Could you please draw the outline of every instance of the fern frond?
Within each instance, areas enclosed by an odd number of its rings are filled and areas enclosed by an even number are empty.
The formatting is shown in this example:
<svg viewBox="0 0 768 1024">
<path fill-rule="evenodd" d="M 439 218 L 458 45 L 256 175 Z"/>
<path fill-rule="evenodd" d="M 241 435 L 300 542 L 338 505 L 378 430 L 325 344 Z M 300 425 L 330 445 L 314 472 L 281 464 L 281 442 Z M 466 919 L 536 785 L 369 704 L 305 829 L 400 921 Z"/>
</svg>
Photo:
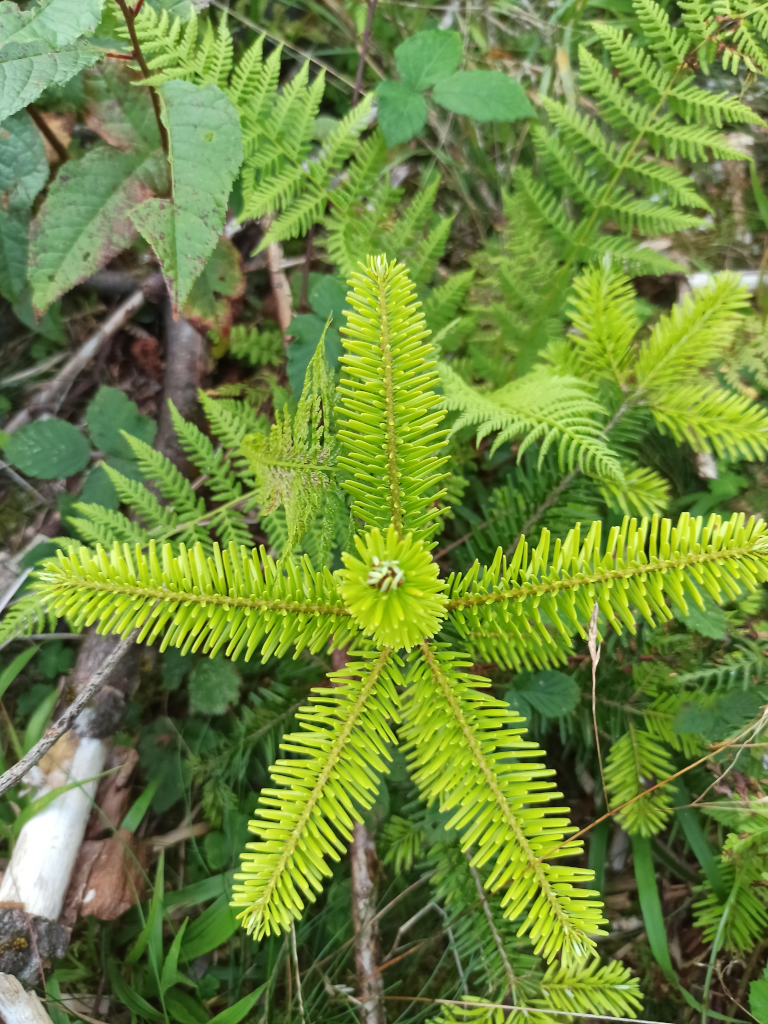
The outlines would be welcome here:
<svg viewBox="0 0 768 1024">
<path fill-rule="evenodd" d="M 768 448 L 768 411 L 745 395 L 724 390 L 703 382 L 699 384 L 691 384 L 661 397 L 651 396 L 648 401 L 660 433 L 671 435 L 678 443 L 688 442 L 698 451 L 713 452 L 722 458 L 733 459 L 743 458 L 754 461 L 762 459 Z"/>
<path fill-rule="evenodd" d="M 174 513 L 181 519 L 192 519 L 200 516 L 206 511 L 203 499 L 197 496 L 190 483 L 170 460 L 141 440 L 122 431 L 125 439 L 130 445 L 140 468 L 145 477 L 156 484 L 157 489 L 170 504 Z M 110 473 L 114 483 L 116 478 Z"/>
<path fill-rule="evenodd" d="M 699 887 L 697 893 L 704 897 L 693 905 L 695 926 L 702 929 L 704 942 L 712 942 L 718 932 L 725 917 L 721 938 L 721 948 L 739 956 L 747 955 L 768 931 L 768 912 L 763 895 L 766 868 L 765 845 L 765 830 L 761 834 L 762 844 L 740 843 L 736 834 L 728 834 L 719 866 L 724 886 L 728 893 L 729 912 L 724 916 L 725 906 L 708 884 Z M 745 844 L 747 849 L 740 849 Z"/>
<path fill-rule="evenodd" d="M 385 534 L 392 521 L 399 536 L 411 530 L 418 537 L 430 537 L 434 531 L 441 511 L 434 504 L 446 492 L 439 489 L 444 477 L 440 471 L 447 459 L 438 455 L 447 432 L 437 429 L 445 414 L 433 389 L 436 379 L 432 347 L 424 340 L 428 334 L 406 267 L 380 256 L 368 258 L 367 266 L 351 277 L 347 300 L 353 310 L 341 332 L 346 353 L 342 358 L 343 374 L 339 389 L 339 439 L 343 450 L 338 463 L 350 474 L 342 483 L 353 499 L 352 511 L 371 529 L 378 526 Z"/>
<path fill-rule="evenodd" d="M 227 15 L 223 13 L 216 31 L 210 22 L 205 23 L 201 38 L 199 38 L 200 20 L 194 4 L 185 28 L 178 16 L 171 18 L 166 10 L 158 13 L 150 4 L 144 4 L 135 20 L 134 27 L 149 69 L 157 73 L 141 81 L 142 85 L 156 86 L 173 79 L 180 79 L 202 85 L 212 83 L 225 88 L 233 63 L 233 43 L 227 24 Z M 123 39 L 130 40 L 127 27 L 121 24 L 116 31 Z"/>
<path fill-rule="evenodd" d="M 587 169 L 579 167 L 573 160 L 573 153 L 545 130 L 537 126 L 533 131 L 533 139 L 537 150 L 548 168 L 552 182 L 574 194 L 574 198 L 588 211 L 595 211 L 602 220 L 613 219 L 627 235 L 631 235 L 635 225 L 643 234 L 659 234 L 685 230 L 701 224 L 701 217 L 679 210 L 664 201 L 637 198 L 619 186 L 609 189 Z"/>
<path fill-rule="evenodd" d="M 562 816 L 565 808 L 536 808 L 561 796 L 550 791 L 553 784 L 545 780 L 554 772 L 527 759 L 542 757 L 536 744 L 521 740 L 520 717 L 508 712 L 505 704 L 484 693 L 488 681 L 465 673 L 471 662 L 449 651 L 425 643 L 412 659 L 403 701 L 401 733 L 414 778 L 428 804 L 439 798 L 441 809 L 455 812 L 445 828 L 462 830 L 462 851 L 477 846 L 471 862 L 475 866 L 492 865 L 484 886 L 491 891 L 504 889 L 501 904 L 508 919 L 528 912 L 517 934 L 529 934 L 535 951 L 550 962 L 560 950 L 564 963 L 571 963 L 594 952 L 593 936 L 601 934 L 602 904 L 591 898 L 597 894 L 579 886 L 594 876 L 586 869 L 551 865 L 549 858 L 578 855 L 582 844 L 564 838 L 576 829 Z"/>
<path fill-rule="evenodd" d="M 637 514 L 649 518 L 654 515 L 663 513 L 669 506 L 670 490 L 668 482 L 655 470 L 644 467 L 634 467 L 621 462 L 624 483 L 620 485 L 611 480 L 599 480 L 598 485 L 599 492 L 608 507 L 625 515 Z"/>
<path fill-rule="evenodd" d="M 261 547 L 260 552 L 213 547 L 213 557 L 206 556 L 201 543 L 189 551 L 182 543 L 179 555 L 174 557 L 170 543 L 159 547 L 151 540 L 147 553 L 115 544 L 109 557 L 100 546 L 95 553 L 83 547 L 59 554 L 57 560 L 47 560 L 37 574 L 37 592 L 53 613 L 67 617 L 77 628 L 98 622 L 98 633 L 127 635 L 139 628 L 138 642 L 152 643 L 162 635 L 161 651 L 170 646 L 214 655 L 223 648 L 233 660 L 243 652 L 247 661 L 260 645 L 263 661 L 275 652 L 280 656 L 295 645 L 297 655 L 305 647 L 315 652 L 331 641 L 340 646 L 349 642 L 356 630 L 339 597 L 337 585 L 327 570 L 316 572 L 305 557 L 299 566 L 272 561 Z"/>
<path fill-rule="evenodd" d="M 621 387 L 625 384 L 632 369 L 633 359 L 632 343 L 640 327 L 636 311 L 636 294 L 629 278 L 613 268 L 589 268 L 574 281 L 567 314 L 577 331 L 567 338 L 574 353 L 573 372 L 584 379 L 607 378 Z"/>
<path fill-rule="evenodd" d="M 710 210 L 709 205 L 691 180 L 674 166 L 661 163 L 647 155 L 643 146 L 637 147 L 628 142 L 622 145 L 607 140 L 597 121 L 586 115 L 563 105 L 547 97 L 541 97 L 541 101 L 553 126 L 558 129 L 564 145 L 583 158 L 586 167 L 598 167 L 607 179 L 618 173 L 623 173 L 628 181 L 655 191 L 665 190 L 670 200 L 679 205 Z"/>
<path fill-rule="evenodd" d="M 50 605 L 44 596 L 33 591 L 25 594 L 6 611 L 0 624 L 0 647 L 4 646 L 13 640 L 41 632 L 53 632 L 56 627 L 57 617 L 51 609 Z"/>
<path fill-rule="evenodd" d="M 263 419 L 256 409 L 245 401 L 234 399 L 217 399 L 199 388 L 198 398 L 215 437 L 220 441 L 224 449 L 229 450 L 239 449 L 245 436 L 259 429 Z M 243 479 L 242 467 L 238 464 L 237 473 Z M 245 476 L 244 483 L 249 479 Z"/>
<path fill-rule="evenodd" d="M 414 865 L 425 839 L 425 834 L 420 825 L 412 820 L 393 814 L 382 830 L 382 838 L 386 851 L 382 859 L 384 865 L 392 865 L 396 875 L 404 871 L 409 871 Z"/>
<path fill-rule="evenodd" d="M 258 938 L 290 929 L 291 921 L 301 917 L 306 901 L 314 902 L 325 878 L 332 874 L 325 858 L 338 859 L 352 839 L 353 822 L 363 820 L 358 808 L 371 808 L 378 790 L 378 777 L 388 770 L 386 762 L 391 759 L 387 746 L 395 739 L 387 720 L 398 721 L 398 660 L 388 648 L 380 652 L 361 652 L 343 669 L 329 676 L 334 687 L 314 687 L 310 705 L 301 708 L 296 716 L 305 732 L 285 735 L 280 747 L 296 756 L 279 760 L 269 769 L 274 783 L 282 788 L 261 789 L 256 819 L 249 823 L 249 830 L 262 841 L 247 844 L 233 891 L 233 906 L 244 909 L 238 915 L 249 932 Z"/>
<path fill-rule="evenodd" d="M 184 419 L 169 399 L 169 405 L 173 425 L 182 447 L 195 467 L 206 477 L 206 485 L 210 489 L 213 500 L 227 506 L 220 509 L 212 509 L 210 517 L 210 525 L 220 537 L 224 548 L 231 544 L 248 546 L 251 542 L 250 531 L 240 512 L 231 506 L 239 503 L 243 495 L 242 483 L 232 464 L 229 455 L 223 447 L 216 450 L 210 439 L 192 423 Z"/>
<path fill-rule="evenodd" d="M 140 481 L 126 477 L 109 465 L 105 463 L 104 468 L 117 492 L 122 504 L 126 505 L 143 518 L 148 528 L 169 529 L 176 525 L 178 519 L 173 510 L 161 504 L 157 497 Z M 121 541 L 135 542 L 134 538 L 121 538 Z M 198 506 L 195 511 L 202 511 L 204 506 Z"/>
<path fill-rule="evenodd" d="M 639 352 L 636 368 L 637 382 L 643 388 L 662 388 L 682 383 L 699 369 L 705 367 L 725 351 L 732 341 L 734 332 L 743 318 L 743 312 L 748 302 L 748 295 L 738 274 L 726 272 L 716 276 L 704 287 L 684 296 L 682 303 L 674 306 L 670 314 L 662 316 L 655 326 L 647 343 Z"/>
<path fill-rule="evenodd" d="M 613 808 L 620 807 L 657 783 L 673 775 L 675 770 L 667 751 L 646 731 L 636 727 L 630 720 L 627 724 L 627 731 L 612 745 L 605 766 L 606 784 Z M 615 815 L 617 819 L 630 835 L 652 836 L 663 829 L 671 815 L 672 794 L 667 787 L 662 787 L 633 802 Z"/>
<path fill-rule="evenodd" d="M 243 450 L 256 480 L 256 492 L 262 515 L 268 515 L 281 505 L 285 507 L 287 529 L 284 556 L 292 552 L 314 520 L 321 506 L 323 498 L 336 490 L 337 455 L 338 445 L 334 435 L 333 408 L 334 392 L 332 375 L 325 356 L 324 332 L 308 367 L 301 396 L 293 420 L 289 416 L 287 408 L 281 413 L 277 412 L 269 435 L 255 434 L 244 437 Z M 335 517 L 335 505 L 326 506 L 327 517 Z"/>
<path fill-rule="evenodd" d="M 78 502 L 74 504 L 73 508 L 85 518 L 69 517 L 69 521 L 79 532 L 83 539 L 93 546 L 98 544 L 110 549 L 115 542 L 147 546 L 150 536 L 144 528 L 121 513 L 96 504 Z"/>
<path fill-rule="evenodd" d="M 621 134 L 633 133 L 646 138 L 657 154 L 662 152 L 673 160 L 678 154 L 692 160 L 705 159 L 709 150 L 715 158 L 733 160 L 745 159 L 744 155 L 726 143 L 720 130 L 706 126 L 683 123 L 670 111 L 653 116 L 653 112 L 644 102 L 634 99 L 629 89 L 613 78 L 610 69 L 603 66 L 583 45 L 579 51 L 579 63 L 582 75 L 581 84 L 583 90 L 597 97 L 603 118 Z M 614 55 L 627 44 L 623 34 L 611 26 L 594 25 L 606 46 L 614 48 Z"/>
<path fill-rule="evenodd" d="M 743 587 L 752 591 L 759 581 L 768 580 L 768 528 L 760 521 L 737 514 L 724 522 L 714 514 L 706 521 L 683 514 L 674 528 L 671 521 L 654 516 L 651 521 L 625 518 L 621 526 L 611 528 L 604 554 L 601 545 L 601 522 L 593 523 L 582 545 L 578 526 L 550 550 L 550 533 L 544 529 L 539 545 L 531 552 L 522 538 L 509 563 L 499 550 L 491 566 L 482 569 L 476 562 L 466 574 L 451 574 L 446 591 L 451 622 L 462 637 L 507 634 L 540 646 L 553 645 L 552 630 L 567 644 L 576 632 L 584 639 L 595 601 L 610 625 L 620 633 L 623 624 L 633 634 L 635 626 L 633 607 L 652 625 L 671 617 L 667 599 L 687 614 L 686 596 L 702 607 L 700 586 L 718 601 L 735 599 Z"/>
<path fill-rule="evenodd" d="M 678 64 L 682 62 L 691 46 L 689 38 L 685 32 L 671 25 L 669 16 L 663 8 L 652 0 L 633 0 L 633 6 L 642 30 L 649 39 L 654 50 L 663 60 Z"/>
<path fill-rule="evenodd" d="M 620 483 L 622 479 L 619 464 L 601 436 L 602 427 L 594 417 L 603 411 L 603 407 L 592 397 L 587 386 L 574 377 L 556 378 L 541 367 L 493 392 L 485 393 L 468 386 L 447 364 L 440 364 L 440 374 L 447 409 L 460 411 L 461 415 L 454 425 L 454 432 L 468 425 L 478 426 L 477 443 L 490 433 L 498 433 L 491 448 L 491 455 L 503 444 L 517 437 L 523 437 L 518 449 L 518 461 L 532 444 L 541 441 L 539 460 L 540 465 L 550 448 L 556 445 L 561 468 L 573 471 L 577 467 L 587 472 L 594 472 Z"/>
</svg>

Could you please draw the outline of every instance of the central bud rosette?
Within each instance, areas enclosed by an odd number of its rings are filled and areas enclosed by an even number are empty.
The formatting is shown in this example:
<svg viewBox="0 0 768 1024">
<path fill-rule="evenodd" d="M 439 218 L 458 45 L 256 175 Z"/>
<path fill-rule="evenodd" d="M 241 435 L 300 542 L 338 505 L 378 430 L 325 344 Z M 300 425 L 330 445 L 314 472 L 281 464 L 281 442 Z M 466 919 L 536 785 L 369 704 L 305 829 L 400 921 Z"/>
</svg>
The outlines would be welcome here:
<svg viewBox="0 0 768 1024">
<path fill-rule="evenodd" d="M 380 646 L 410 648 L 436 633 L 445 614 L 444 582 L 439 579 L 439 569 L 422 542 L 413 538 L 412 533 L 400 538 L 391 524 L 385 537 L 378 528 L 354 537 L 359 559 L 345 552 L 342 556 L 345 568 L 339 571 L 342 582 L 341 592 L 347 606 L 365 635 L 372 635 Z"/>
</svg>

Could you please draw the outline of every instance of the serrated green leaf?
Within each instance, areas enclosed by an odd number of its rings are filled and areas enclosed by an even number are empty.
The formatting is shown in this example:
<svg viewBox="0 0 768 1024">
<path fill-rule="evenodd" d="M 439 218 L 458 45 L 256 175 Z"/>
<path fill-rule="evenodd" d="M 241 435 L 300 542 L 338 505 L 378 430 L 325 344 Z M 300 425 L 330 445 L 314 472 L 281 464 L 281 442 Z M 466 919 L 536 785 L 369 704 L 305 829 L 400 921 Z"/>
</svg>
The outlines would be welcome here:
<svg viewBox="0 0 768 1024">
<path fill-rule="evenodd" d="M 0 5 L 0 49 L 9 44 L 22 44 L 41 41 L 54 48 L 59 48 L 75 42 L 82 35 L 94 31 L 101 18 L 103 0 L 44 0 L 23 11 L 16 4 L 4 1 Z"/>
<path fill-rule="evenodd" d="M 84 90 L 87 101 L 86 124 L 107 143 L 125 152 L 139 148 L 154 151 L 162 144 L 149 90 L 132 87 L 132 80 L 126 67 L 121 62 L 101 63 L 84 76 Z"/>
<path fill-rule="evenodd" d="M 245 290 L 245 279 L 242 269 L 240 253 L 229 239 L 221 237 L 201 274 L 194 283 L 181 312 L 185 318 L 191 320 L 202 329 L 223 332 L 231 327 L 233 320 L 233 301 L 242 297 Z"/>
<path fill-rule="evenodd" d="M 17 429 L 10 437 L 4 448 L 5 456 L 10 463 L 25 474 L 42 479 L 56 479 L 70 476 L 81 471 L 87 465 L 90 454 L 90 445 L 81 432 L 73 425 L 63 420 L 52 418 L 35 421 Z"/>
<path fill-rule="evenodd" d="M 0 293 L 8 302 L 15 303 L 20 301 L 27 281 L 26 273 L 29 227 L 29 213 L 23 210 L 9 211 L 0 208 Z"/>
<path fill-rule="evenodd" d="M 0 42 L 0 122 L 4 120 L 38 98 L 45 88 L 52 85 L 63 85 L 79 71 L 93 65 L 103 55 L 101 50 L 85 42 L 81 42 L 51 51 L 43 41 L 21 44 L 11 41 L 5 47 Z M 1 8 L 18 8 L 8 0 L 2 0 Z"/>
<path fill-rule="evenodd" d="M 137 233 L 129 214 L 135 206 L 154 192 L 162 191 L 166 188 L 165 161 L 160 151 L 127 153 L 101 146 L 86 154 L 82 160 L 69 163 L 61 169 L 50 189 L 39 215 L 32 224 L 29 273 L 35 310 L 42 312 L 57 298 L 94 273 L 132 243 Z"/>
<path fill-rule="evenodd" d="M 545 670 L 536 672 L 520 672 L 515 679 L 514 686 L 503 699 L 513 702 L 511 698 L 520 697 L 541 714 L 548 718 L 560 717 L 573 711 L 579 702 L 579 687 L 570 676 L 555 670 Z"/>
<path fill-rule="evenodd" d="M 725 639 L 727 632 L 727 624 L 725 613 L 722 608 L 706 595 L 704 595 L 705 608 L 701 609 L 691 599 L 687 602 L 688 610 L 685 614 L 675 606 L 673 610 L 675 617 L 689 628 L 708 638 L 719 640 Z"/>
<path fill-rule="evenodd" d="M 26 111 L 20 111 L 0 124 L 0 204 L 4 211 L 27 210 L 48 180 L 49 168 L 41 135 Z"/>
<path fill-rule="evenodd" d="M 768 979 L 762 978 L 750 983 L 750 1011 L 760 1024 L 768 1024 Z"/>
<path fill-rule="evenodd" d="M 189 82 L 174 80 L 162 85 L 159 90 L 163 100 L 163 120 L 168 130 L 172 180 L 172 200 L 149 199 L 132 212 L 134 224 L 152 246 L 160 261 L 176 309 L 182 305 L 216 245 L 224 222 L 229 194 L 243 157 L 240 121 L 237 112 L 225 94 L 216 85 L 197 86 Z"/>
<path fill-rule="evenodd" d="M 378 86 L 376 93 L 378 102 L 377 115 L 379 124 L 384 134 L 388 146 L 393 146 L 410 140 L 422 130 L 427 121 L 427 106 L 422 92 L 414 91 L 406 82 L 384 81 Z"/>
<path fill-rule="evenodd" d="M 432 95 L 434 101 L 452 112 L 468 116 L 478 121 L 489 121 L 510 122 L 534 115 L 534 110 L 521 84 L 499 71 L 473 70 L 457 72 L 436 85 Z"/>
<path fill-rule="evenodd" d="M 188 685 L 191 711 L 206 715 L 220 715 L 226 712 L 230 704 L 236 701 L 239 693 L 241 682 L 239 674 L 230 661 L 219 659 L 200 659 L 191 673 Z"/>
<path fill-rule="evenodd" d="M 424 90 L 455 72 L 461 60 L 462 52 L 462 41 L 460 32 L 436 29 L 419 32 L 407 39 L 395 49 L 395 59 L 398 72 L 405 82 L 414 90 Z"/>
<path fill-rule="evenodd" d="M 123 431 L 151 445 L 154 441 L 157 430 L 157 424 L 151 417 L 140 414 L 135 403 L 128 398 L 123 391 L 112 387 L 102 386 L 86 408 L 86 420 L 92 444 L 96 448 L 118 458 L 133 459 L 133 449 L 120 431 Z"/>
<path fill-rule="evenodd" d="M 686 702 L 679 708 L 672 721 L 672 730 L 678 734 L 708 733 L 715 724 L 715 715 L 714 711 L 695 702 Z"/>
</svg>

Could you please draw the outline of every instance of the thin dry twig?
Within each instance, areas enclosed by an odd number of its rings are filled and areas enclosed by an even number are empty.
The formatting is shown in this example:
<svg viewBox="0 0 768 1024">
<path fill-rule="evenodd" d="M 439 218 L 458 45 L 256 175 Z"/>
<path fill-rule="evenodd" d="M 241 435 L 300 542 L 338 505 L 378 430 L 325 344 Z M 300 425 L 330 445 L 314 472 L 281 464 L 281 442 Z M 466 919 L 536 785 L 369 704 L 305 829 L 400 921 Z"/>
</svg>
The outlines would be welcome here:
<svg viewBox="0 0 768 1024">
<path fill-rule="evenodd" d="M 595 601 L 590 620 L 588 632 L 588 647 L 590 655 L 592 670 L 592 713 L 595 741 L 601 779 L 604 800 L 606 809 L 610 808 L 609 803 L 603 765 L 596 714 L 596 671 L 600 656 L 601 646 L 597 642 L 597 622 L 599 610 L 599 602 Z"/>
<path fill-rule="evenodd" d="M 294 921 L 291 921 L 291 935 L 292 957 L 295 970 L 297 993 L 299 1012 L 301 1024 L 305 1024 L 305 1015 L 301 984 L 301 980 L 298 959 L 295 926 Z"/>
<path fill-rule="evenodd" d="M 116 645 L 105 658 L 99 669 L 57 721 L 47 729 L 40 741 L 32 747 L 24 757 L 0 776 L 0 796 L 19 783 L 23 778 L 42 758 L 61 736 L 68 731 L 79 715 L 107 681 L 114 667 L 133 644 L 137 631 L 133 632 L 130 636 Z"/>
</svg>

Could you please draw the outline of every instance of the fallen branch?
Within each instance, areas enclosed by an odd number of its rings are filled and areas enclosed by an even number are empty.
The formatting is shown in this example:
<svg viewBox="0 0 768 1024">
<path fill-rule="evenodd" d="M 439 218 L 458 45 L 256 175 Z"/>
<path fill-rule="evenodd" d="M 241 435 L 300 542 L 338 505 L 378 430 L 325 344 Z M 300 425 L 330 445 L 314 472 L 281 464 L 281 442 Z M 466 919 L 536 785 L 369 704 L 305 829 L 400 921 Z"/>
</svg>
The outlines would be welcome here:
<svg viewBox="0 0 768 1024">
<path fill-rule="evenodd" d="M 20 981 L 12 975 L 0 973 L 0 1014 L 6 1024 L 52 1024 L 51 1020 L 35 992 L 25 990 Z"/>
<path fill-rule="evenodd" d="M 145 294 L 143 289 L 137 289 L 103 322 L 96 332 L 87 339 L 50 382 L 44 385 L 27 406 L 17 412 L 3 428 L 5 433 L 11 433 L 31 420 L 35 412 L 60 403 L 75 379 L 95 356 L 104 343 L 125 325 L 145 303 Z"/>
<path fill-rule="evenodd" d="M 350 849 L 350 858 L 352 889 L 352 915 L 355 938 L 355 963 L 358 987 L 359 1017 L 361 1024 L 386 1024 L 383 980 L 380 969 L 381 959 L 380 936 L 376 909 L 379 866 L 373 833 L 361 822 L 356 822 L 353 827 L 353 839 Z M 334 669 L 339 670 L 345 666 L 347 659 L 345 650 L 335 650 L 332 656 Z"/>
<path fill-rule="evenodd" d="M 77 718 L 105 684 L 113 669 L 133 643 L 135 633 L 128 638 L 118 643 L 103 661 L 101 667 L 57 721 L 47 729 L 40 741 L 27 752 L 19 761 L 0 776 L 0 796 L 19 783 L 23 778 L 43 757 L 53 746 L 59 738 L 70 729 Z"/>
</svg>

